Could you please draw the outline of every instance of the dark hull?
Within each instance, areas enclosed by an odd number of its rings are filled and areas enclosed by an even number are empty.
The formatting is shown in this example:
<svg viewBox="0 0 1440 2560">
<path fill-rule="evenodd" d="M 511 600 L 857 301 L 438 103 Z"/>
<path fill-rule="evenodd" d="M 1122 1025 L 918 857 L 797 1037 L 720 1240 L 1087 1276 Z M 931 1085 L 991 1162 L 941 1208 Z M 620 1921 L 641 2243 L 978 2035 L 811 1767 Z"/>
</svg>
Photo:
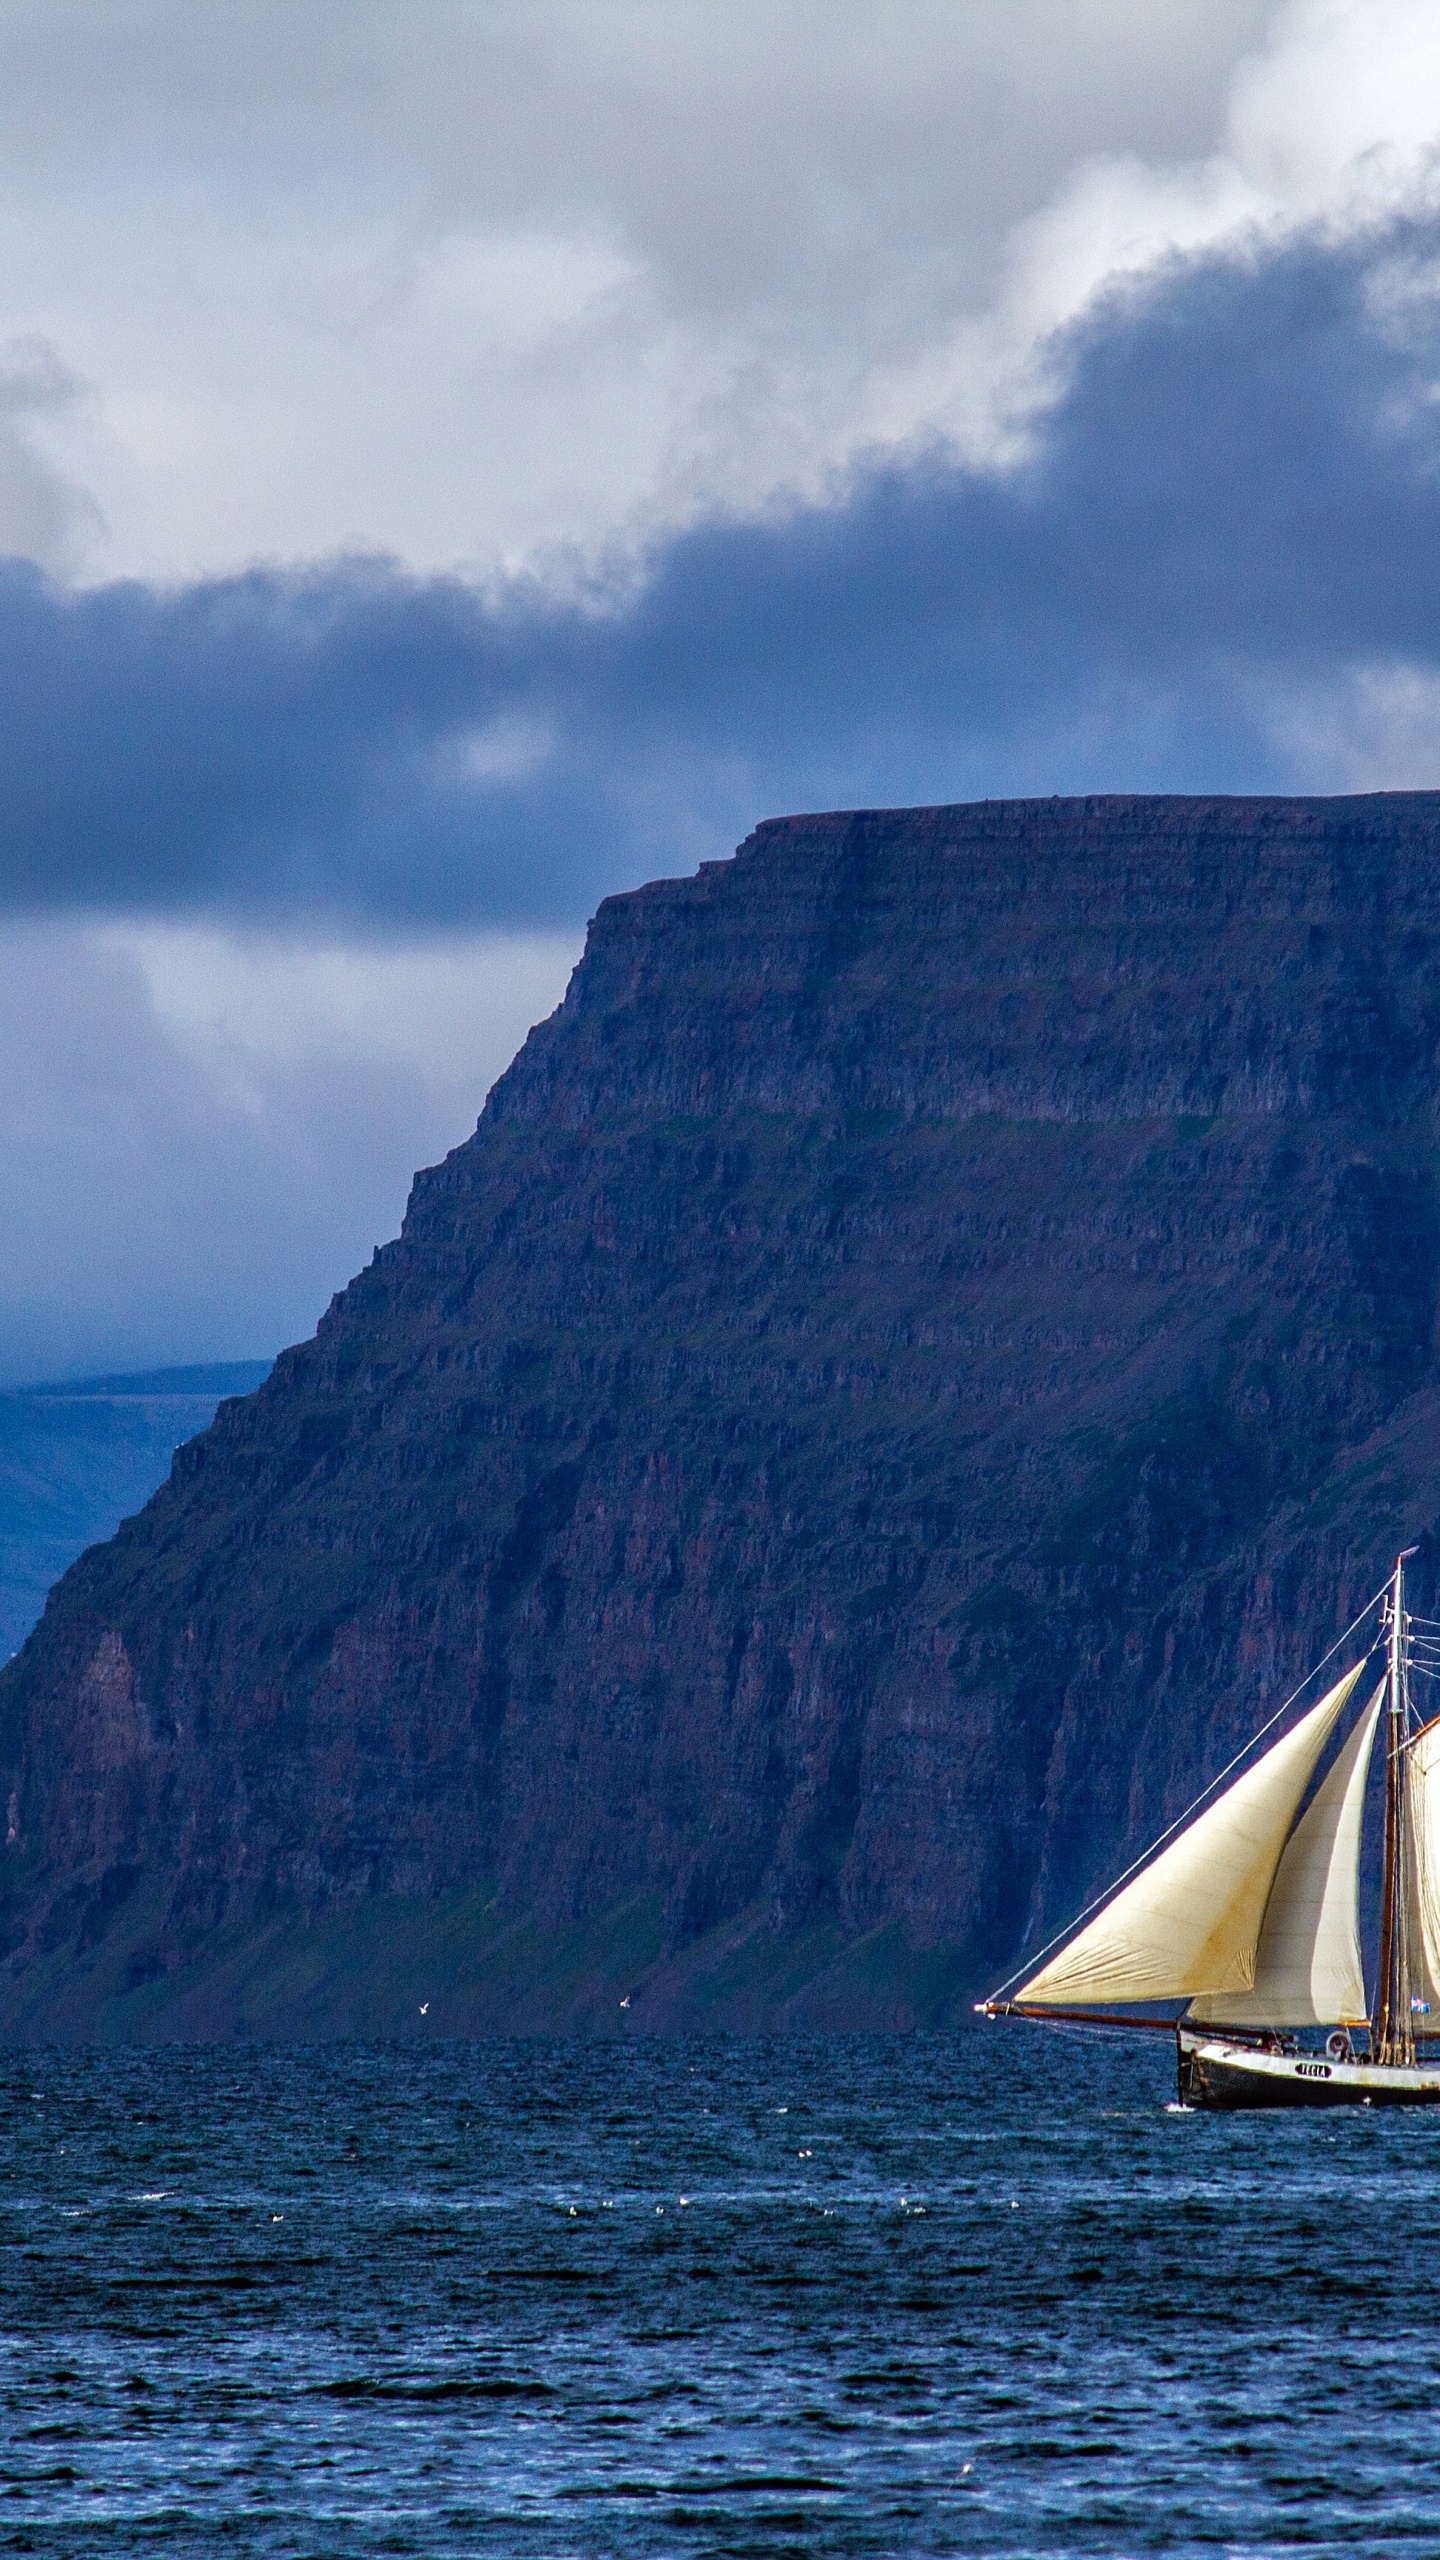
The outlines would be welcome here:
<svg viewBox="0 0 1440 2560">
<path fill-rule="evenodd" d="M 1407 2067 L 1325 2061 L 1313 2056 L 1265 2054 L 1217 2038 L 1195 2039 L 1183 2034 L 1178 2039 L 1179 2098 L 1184 2106 L 1210 2111 L 1299 2108 L 1426 2106 L 1440 2104 L 1440 2066 Z"/>
</svg>

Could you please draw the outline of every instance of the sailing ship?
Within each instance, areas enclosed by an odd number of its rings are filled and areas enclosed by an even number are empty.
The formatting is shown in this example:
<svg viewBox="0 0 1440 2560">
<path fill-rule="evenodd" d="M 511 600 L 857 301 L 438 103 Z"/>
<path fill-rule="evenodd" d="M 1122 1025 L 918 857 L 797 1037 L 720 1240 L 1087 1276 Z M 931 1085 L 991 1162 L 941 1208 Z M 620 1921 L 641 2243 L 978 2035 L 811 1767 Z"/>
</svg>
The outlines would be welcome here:
<svg viewBox="0 0 1440 2560">
<path fill-rule="evenodd" d="M 1308 1680 L 1149 1852 L 1063 1932 L 1018 1989 L 1007 1984 L 977 2007 L 986 2016 L 1150 2029 L 1175 2036 L 1181 2106 L 1207 2109 L 1440 2104 L 1440 2052 L 1427 2059 L 1425 2047 L 1440 2040 L 1440 1715 L 1423 1720 L 1412 1702 L 1412 1677 L 1440 1679 L 1440 1623 L 1413 1618 L 1405 1608 L 1404 1569 L 1413 1547 L 1397 1558 L 1393 1575 Z M 1377 1735 L 1383 1735 L 1384 1843 L 1378 1958 L 1373 2003 L 1367 2003 L 1359 1925 L 1360 1850 L 1367 1782 Z M 1344 1675 L 1259 1756 L 1250 1755 L 1336 1655 L 1359 1646 L 1368 1621 L 1372 1637 Z M 1345 1735 L 1318 1787 L 1313 1782 L 1333 1738 Z M 1243 1773 L 1214 1793 L 1244 1759 Z M 1382 1671 L 1371 1693 L 1366 1670 Z"/>
</svg>

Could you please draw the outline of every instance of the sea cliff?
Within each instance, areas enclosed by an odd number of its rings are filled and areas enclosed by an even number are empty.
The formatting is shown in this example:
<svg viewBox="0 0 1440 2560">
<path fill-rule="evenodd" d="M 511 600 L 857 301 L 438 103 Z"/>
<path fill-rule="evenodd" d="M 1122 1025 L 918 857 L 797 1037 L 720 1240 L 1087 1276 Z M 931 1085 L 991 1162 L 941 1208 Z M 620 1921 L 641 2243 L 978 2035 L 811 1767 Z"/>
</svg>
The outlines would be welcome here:
<svg viewBox="0 0 1440 2560">
<path fill-rule="evenodd" d="M 0 1690 L 0 1784 L 5 1798 L 0 2029 L 16 2036 L 911 2022 L 950 2016 L 1159 1828 L 1370 1596 L 1399 1540 L 1415 1538 L 1422 1608 L 1439 1519 L 1440 794 L 1321 800 L 1092 798 L 785 819 L 760 827 L 732 860 L 604 904 L 566 998 L 493 1091 L 473 1138 L 416 1180 L 404 1226 L 255 1395 L 225 1404 L 144 1512 L 68 1572 Z"/>
</svg>

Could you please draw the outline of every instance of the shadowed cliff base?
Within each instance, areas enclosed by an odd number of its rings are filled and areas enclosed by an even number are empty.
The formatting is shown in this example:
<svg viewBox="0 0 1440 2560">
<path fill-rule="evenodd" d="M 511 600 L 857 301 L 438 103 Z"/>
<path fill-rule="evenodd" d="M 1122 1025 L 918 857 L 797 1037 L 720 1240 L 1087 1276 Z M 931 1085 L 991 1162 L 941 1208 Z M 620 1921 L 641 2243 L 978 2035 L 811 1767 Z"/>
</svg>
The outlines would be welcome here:
<svg viewBox="0 0 1440 2560">
<path fill-rule="evenodd" d="M 896 1924 L 848 1942 L 833 1918 L 789 1934 L 775 1934 L 762 1912 L 745 1912 L 674 1956 L 664 1954 L 664 1921 L 658 1900 L 637 1899 L 570 1923 L 504 1916 L 488 1889 L 421 1900 L 379 1895 L 311 1921 L 295 1910 L 207 1934 L 190 1960 L 155 1978 L 146 1952 L 164 1897 L 142 1886 L 128 1915 L 114 1919 L 99 1944 L 38 1959 L 5 1992 L 0 2039 L 15 2042 L 130 2044 L 238 2039 L 423 2038 L 552 2033 L 611 2036 L 663 2032 L 777 2032 L 845 2027 L 891 2031 L 955 2023 L 970 2014 L 966 1969 L 955 1949 L 914 1949 Z"/>
<path fill-rule="evenodd" d="M 940 2017 L 1031 1948 L 1165 1824 L 1339 1634 L 1413 1539 L 1416 1606 L 1431 1609 L 1440 1515 L 1440 796 L 1320 801 L 1093 799 L 782 820 L 759 829 L 734 860 L 605 904 L 565 1001 L 494 1090 L 474 1138 L 416 1181 L 404 1227 L 255 1395 L 226 1404 L 143 1513 L 69 1571 L 0 1690 L 0 2020 L 13 2035 L 373 2031 L 441 1998 L 445 1930 L 477 2025 L 879 2023 Z"/>
</svg>

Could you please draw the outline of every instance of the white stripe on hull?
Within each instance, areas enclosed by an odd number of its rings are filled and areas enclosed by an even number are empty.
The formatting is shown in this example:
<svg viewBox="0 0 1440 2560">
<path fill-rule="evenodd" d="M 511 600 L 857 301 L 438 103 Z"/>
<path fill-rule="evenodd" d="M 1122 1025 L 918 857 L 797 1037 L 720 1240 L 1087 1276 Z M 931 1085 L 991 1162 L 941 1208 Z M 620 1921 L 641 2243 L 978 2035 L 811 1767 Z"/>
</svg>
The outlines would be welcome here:
<svg viewBox="0 0 1440 2560">
<path fill-rule="evenodd" d="M 1180 2031 L 1178 2040 L 1181 2101 L 1198 2108 L 1309 2107 L 1440 2104 L 1440 2062 L 1409 2067 L 1360 2061 L 1344 2062 L 1310 2054 L 1269 2052 L 1219 2036 Z"/>
</svg>

